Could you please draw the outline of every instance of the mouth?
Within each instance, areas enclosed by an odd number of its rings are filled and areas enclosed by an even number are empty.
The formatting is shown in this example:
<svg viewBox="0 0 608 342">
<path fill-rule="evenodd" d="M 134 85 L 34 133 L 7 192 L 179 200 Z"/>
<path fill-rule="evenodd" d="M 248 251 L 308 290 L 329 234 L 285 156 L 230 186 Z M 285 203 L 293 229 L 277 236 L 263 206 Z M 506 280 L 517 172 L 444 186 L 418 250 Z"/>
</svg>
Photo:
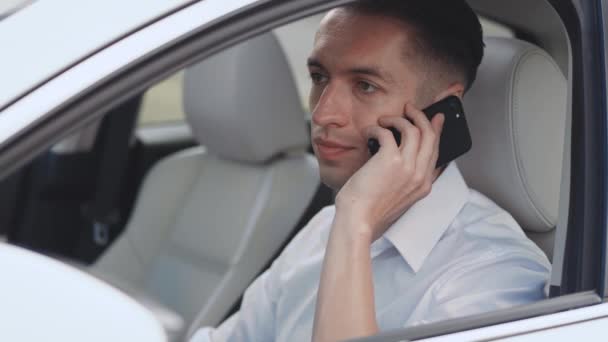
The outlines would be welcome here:
<svg viewBox="0 0 608 342">
<path fill-rule="evenodd" d="M 325 160 L 335 160 L 339 158 L 343 155 L 349 152 L 354 150 L 355 148 L 333 141 L 320 138 L 315 138 L 314 142 L 316 153 L 319 158 Z"/>
</svg>

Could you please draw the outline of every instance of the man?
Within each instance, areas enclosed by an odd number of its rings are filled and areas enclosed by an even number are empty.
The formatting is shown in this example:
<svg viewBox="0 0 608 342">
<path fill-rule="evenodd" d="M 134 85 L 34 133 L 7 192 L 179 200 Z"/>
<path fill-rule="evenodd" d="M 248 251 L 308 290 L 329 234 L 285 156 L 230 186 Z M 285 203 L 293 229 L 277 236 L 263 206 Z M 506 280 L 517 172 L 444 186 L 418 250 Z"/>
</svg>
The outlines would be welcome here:
<svg viewBox="0 0 608 342">
<path fill-rule="evenodd" d="M 480 194 L 467 188 L 455 164 L 435 170 L 443 117 L 437 114 L 430 123 L 419 109 L 450 95 L 462 97 L 473 81 L 483 54 L 481 26 L 476 16 L 463 0 L 369 0 L 333 10 L 322 20 L 308 64 L 313 84 L 309 101 L 313 110 L 311 135 L 323 182 L 338 192 L 335 205 L 324 209 L 312 219 L 268 270 L 247 289 L 240 311 L 216 330 L 201 329 L 192 341 L 332 341 L 375 334 L 379 331 L 469 315 L 531 302 L 543 298 L 543 290 L 550 266 L 543 253 L 525 235 L 510 215 Z M 372 158 L 367 149 L 368 138 L 377 138 L 382 147 Z M 402 143 L 398 147 L 388 127 L 396 127 L 402 133 Z"/>
</svg>

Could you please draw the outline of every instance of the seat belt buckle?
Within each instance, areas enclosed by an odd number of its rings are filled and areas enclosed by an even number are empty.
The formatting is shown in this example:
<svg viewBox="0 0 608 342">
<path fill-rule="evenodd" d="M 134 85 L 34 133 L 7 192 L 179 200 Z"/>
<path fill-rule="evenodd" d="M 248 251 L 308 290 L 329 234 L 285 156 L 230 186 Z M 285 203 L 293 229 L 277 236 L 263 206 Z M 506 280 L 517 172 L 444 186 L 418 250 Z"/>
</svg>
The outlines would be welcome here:
<svg viewBox="0 0 608 342">
<path fill-rule="evenodd" d="M 108 244 L 109 240 L 109 226 L 108 224 L 97 221 L 93 223 L 93 240 L 96 244 L 100 246 L 104 246 Z"/>
<path fill-rule="evenodd" d="M 95 244 L 102 247 L 107 245 L 109 243 L 112 226 L 118 223 L 120 219 L 119 212 L 115 209 L 111 210 L 106 214 L 97 214 L 93 211 L 91 206 L 86 205 L 82 207 L 82 212 L 85 218 L 88 218 L 89 222 L 92 222 L 92 239 Z"/>
</svg>

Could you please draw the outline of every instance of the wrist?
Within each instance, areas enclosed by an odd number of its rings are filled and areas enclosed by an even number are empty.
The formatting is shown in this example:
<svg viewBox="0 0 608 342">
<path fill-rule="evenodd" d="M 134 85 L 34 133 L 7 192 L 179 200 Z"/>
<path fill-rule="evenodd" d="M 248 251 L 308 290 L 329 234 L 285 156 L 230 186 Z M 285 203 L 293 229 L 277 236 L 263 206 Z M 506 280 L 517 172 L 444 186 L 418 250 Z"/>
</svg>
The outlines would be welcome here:
<svg viewBox="0 0 608 342">
<path fill-rule="evenodd" d="M 361 217 L 347 213 L 341 214 L 337 211 L 332 225 L 332 233 L 336 235 L 340 236 L 340 240 L 350 242 L 348 243 L 364 246 L 369 246 L 374 240 L 373 226 L 368 221 Z"/>
</svg>

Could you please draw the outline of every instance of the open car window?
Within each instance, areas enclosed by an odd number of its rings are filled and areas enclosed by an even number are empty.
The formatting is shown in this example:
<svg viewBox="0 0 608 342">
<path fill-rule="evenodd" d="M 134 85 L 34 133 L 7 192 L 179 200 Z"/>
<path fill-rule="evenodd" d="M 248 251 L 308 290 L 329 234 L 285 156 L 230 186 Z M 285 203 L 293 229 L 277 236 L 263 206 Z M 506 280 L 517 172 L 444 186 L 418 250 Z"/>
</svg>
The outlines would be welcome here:
<svg viewBox="0 0 608 342">
<path fill-rule="evenodd" d="M 71 105 L 60 108 L 50 116 L 73 119 L 62 121 L 61 130 L 45 122 L 15 143 L 35 147 L 44 153 L 29 154 L 27 165 L 16 156 L 20 148 L 0 150 L 0 166 L 20 160 L 22 168 L 4 178 L 1 186 L 7 199 L 17 195 L 20 201 L 4 207 L 0 219 L 9 223 L 8 241 L 49 254 L 90 264 L 110 248 L 128 226 L 146 178 L 156 165 L 182 151 L 194 151 L 201 142 L 185 130 L 183 98 L 184 66 L 193 65 L 230 46 L 245 42 L 257 34 L 272 28 L 287 58 L 304 117 L 308 117 L 308 90 L 310 83 L 305 60 L 312 44 L 312 36 L 321 17 L 320 13 L 338 2 L 302 1 L 289 4 L 248 9 L 248 20 L 216 24 L 212 35 L 207 36 L 205 30 L 193 31 L 188 40 L 176 38 L 145 58 L 145 63 L 134 62 L 114 75 L 110 83 L 99 82 L 75 95 Z M 559 185 L 553 192 L 552 203 L 558 203 L 555 236 L 543 235 L 544 231 L 532 231 L 528 234 L 553 259 L 553 274 L 547 285 L 548 298 L 531 305 L 382 333 L 367 340 L 380 341 L 450 337 L 454 334 L 532 319 L 560 315 L 567 310 L 586 308 L 601 303 L 605 284 L 602 275 L 606 264 L 602 257 L 606 247 L 605 238 L 605 157 L 602 152 L 605 147 L 605 101 L 598 101 L 602 81 L 594 77 L 604 77 L 593 54 L 600 48 L 594 35 L 587 37 L 579 35 L 595 21 L 583 16 L 578 21 L 571 18 L 578 14 L 572 6 L 539 0 L 530 2 L 517 1 L 511 5 L 519 11 L 540 10 L 548 25 L 523 22 L 496 2 L 470 1 L 480 16 L 487 36 L 521 40 L 543 51 L 550 57 L 566 82 L 567 91 L 563 109 L 567 119 L 562 128 L 564 146 Z M 98 190 L 108 184 L 104 173 L 115 156 L 104 149 L 123 148 L 122 154 L 127 160 L 120 189 L 117 221 L 97 222 L 99 217 L 90 211 Z M 101 121 L 88 151 L 53 150 L 49 136 L 66 137 L 66 128 L 85 127 L 94 116 Z M 514 329 L 487 333 L 484 338 L 507 336 L 509 331 L 517 333 L 554 327 L 553 321 L 532 328 L 522 325 Z M 113 146 L 110 139 L 126 127 L 134 134 L 126 134 L 122 146 Z M 104 239 L 95 223 L 111 224 Z M 542 137 L 527 140 L 524 135 L 521 141 L 543 147 Z M 530 175 L 531 186 L 542 183 L 548 177 Z M 153 285 L 155 295 L 163 291 L 161 282 Z M 215 250 L 211 243 L 209 250 L 223 258 L 222 250 Z M 235 309 L 231 304 L 220 317 L 226 316 Z M 284 18 L 304 18 L 285 24 Z M 548 33 L 547 27 L 560 29 Z M 583 63 L 591 58 L 593 63 Z M 493 199 L 498 195 L 488 194 Z"/>
</svg>

